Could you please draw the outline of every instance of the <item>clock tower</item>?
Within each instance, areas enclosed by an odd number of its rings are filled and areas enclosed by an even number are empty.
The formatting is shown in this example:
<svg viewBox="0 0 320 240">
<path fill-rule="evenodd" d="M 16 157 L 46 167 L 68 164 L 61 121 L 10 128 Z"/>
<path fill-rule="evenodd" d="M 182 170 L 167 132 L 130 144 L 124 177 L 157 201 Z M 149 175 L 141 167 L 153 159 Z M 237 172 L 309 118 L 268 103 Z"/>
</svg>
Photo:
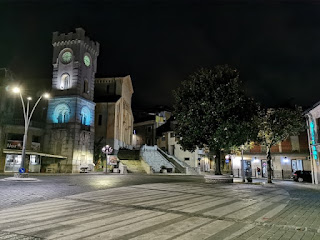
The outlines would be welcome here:
<svg viewBox="0 0 320 240">
<path fill-rule="evenodd" d="M 52 92 L 53 96 L 48 105 L 47 122 L 47 132 L 45 140 L 45 150 L 60 157 L 49 161 L 55 161 L 47 164 L 57 164 L 60 172 L 79 172 L 81 167 L 88 167 L 93 163 L 94 141 L 94 119 L 95 103 L 93 102 L 94 88 L 94 80 L 97 67 L 97 58 L 99 54 L 99 43 L 91 41 L 85 34 L 85 31 L 81 28 L 77 28 L 75 33 L 71 32 L 67 34 L 54 32 L 52 41 L 53 49 L 53 57 L 52 61 L 53 65 Z"/>
</svg>

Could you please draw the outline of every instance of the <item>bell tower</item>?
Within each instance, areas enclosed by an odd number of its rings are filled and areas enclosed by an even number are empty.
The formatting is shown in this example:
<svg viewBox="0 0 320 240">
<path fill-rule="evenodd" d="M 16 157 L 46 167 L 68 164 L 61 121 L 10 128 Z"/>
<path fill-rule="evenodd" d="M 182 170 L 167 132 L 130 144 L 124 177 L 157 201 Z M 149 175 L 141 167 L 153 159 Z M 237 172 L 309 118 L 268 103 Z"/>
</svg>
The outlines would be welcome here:
<svg viewBox="0 0 320 240">
<path fill-rule="evenodd" d="M 79 172 L 80 167 L 86 167 L 93 163 L 94 131 L 94 119 L 95 103 L 93 102 L 94 86 L 94 80 L 97 67 L 97 58 L 99 54 L 99 43 L 91 41 L 85 34 L 85 31 L 81 28 L 77 28 L 75 33 L 71 32 L 67 34 L 54 32 L 52 41 L 53 49 L 53 57 L 52 61 L 53 67 L 52 90 L 53 96 L 48 105 L 47 121 L 46 150 L 51 153 L 60 156 L 62 160 L 55 160 L 59 166 L 58 172 Z"/>
</svg>

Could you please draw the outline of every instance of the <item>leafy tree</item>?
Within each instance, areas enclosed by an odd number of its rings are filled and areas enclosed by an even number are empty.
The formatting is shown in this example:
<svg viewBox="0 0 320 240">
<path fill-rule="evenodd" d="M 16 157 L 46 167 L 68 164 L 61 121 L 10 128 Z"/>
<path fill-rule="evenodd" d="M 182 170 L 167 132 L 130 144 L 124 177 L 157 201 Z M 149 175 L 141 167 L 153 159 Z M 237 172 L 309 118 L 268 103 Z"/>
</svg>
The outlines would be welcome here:
<svg viewBox="0 0 320 240">
<path fill-rule="evenodd" d="M 266 146 L 267 167 L 268 171 L 268 183 L 272 183 L 271 176 L 272 169 L 271 168 L 271 147 L 283 141 L 289 137 L 294 135 L 298 135 L 305 127 L 305 121 L 303 117 L 302 110 L 300 107 L 295 108 L 294 110 L 290 109 L 281 108 L 275 109 L 262 109 L 257 116 L 256 121 L 256 125 L 259 131 L 258 134 L 258 140 L 262 145 Z"/>
<path fill-rule="evenodd" d="M 180 138 L 179 143 L 184 150 L 194 151 L 197 147 L 202 148 L 207 147 L 215 152 L 216 156 L 215 160 L 216 166 L 215 174 L 221 174 L 220 159 L 220 151 L 228 149 L 233 146 L 238 146 L 243 144 L 257 135 L 251 123 L 257 110 L 257 106 L 252 99 L 247 97 L 242 87 L 242 84 L 239 78 L 239 72 L 235 69 L 227 65 L 220 65 L 210 69 L 203 68 L 190 75 L 188 79 L 182 82 L 182 86 L 173 92 L 175 101 L 174 104 L 174 113 L 177 123 L 176 132 Z"/>
</svg>

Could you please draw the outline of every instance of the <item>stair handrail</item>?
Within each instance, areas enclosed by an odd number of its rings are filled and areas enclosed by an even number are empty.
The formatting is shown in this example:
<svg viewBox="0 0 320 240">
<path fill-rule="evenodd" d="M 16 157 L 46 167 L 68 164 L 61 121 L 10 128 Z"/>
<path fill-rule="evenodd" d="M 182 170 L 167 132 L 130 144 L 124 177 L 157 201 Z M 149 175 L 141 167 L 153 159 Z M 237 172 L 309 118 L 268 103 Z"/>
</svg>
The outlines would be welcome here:
<svg viewBox="0 0 320 240">
<path fill-rule="evenodd" d="M 162 153 L 166 155 L 168 157 L 173 159 L 181 166 L 185 168 L 188 167 L 192 167 L 187 164 L 188 163 L 183 162 L 174 156 L 167 153 L 158 147 L 158 150 Z"/>
</svg>

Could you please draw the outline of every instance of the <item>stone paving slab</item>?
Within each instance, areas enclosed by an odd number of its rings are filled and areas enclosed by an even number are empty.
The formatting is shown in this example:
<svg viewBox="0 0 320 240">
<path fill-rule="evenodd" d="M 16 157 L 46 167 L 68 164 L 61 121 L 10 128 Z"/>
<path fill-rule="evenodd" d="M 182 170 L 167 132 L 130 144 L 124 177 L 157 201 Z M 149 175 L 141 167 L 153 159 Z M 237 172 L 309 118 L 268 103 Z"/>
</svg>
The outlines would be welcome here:
<svg viewBox="0 0 320 240">
<path fill-rule="evenodd" d="M 215 239 L 219 240 L 246 239 L 320 239 L 320 224 L 319 220 L 320 204 L 319 192 L 305 192 L 300 189 L 294 189 L 290 192 L 278 186 L 268 186 L 241 184 L 218 185 L 185 183 L 155 183 L 107 189 L 68 196 L 0 210 L 0 239 L 57 239 L 61 240 L 82 239 L 181 239 Z"/>
</svg>

